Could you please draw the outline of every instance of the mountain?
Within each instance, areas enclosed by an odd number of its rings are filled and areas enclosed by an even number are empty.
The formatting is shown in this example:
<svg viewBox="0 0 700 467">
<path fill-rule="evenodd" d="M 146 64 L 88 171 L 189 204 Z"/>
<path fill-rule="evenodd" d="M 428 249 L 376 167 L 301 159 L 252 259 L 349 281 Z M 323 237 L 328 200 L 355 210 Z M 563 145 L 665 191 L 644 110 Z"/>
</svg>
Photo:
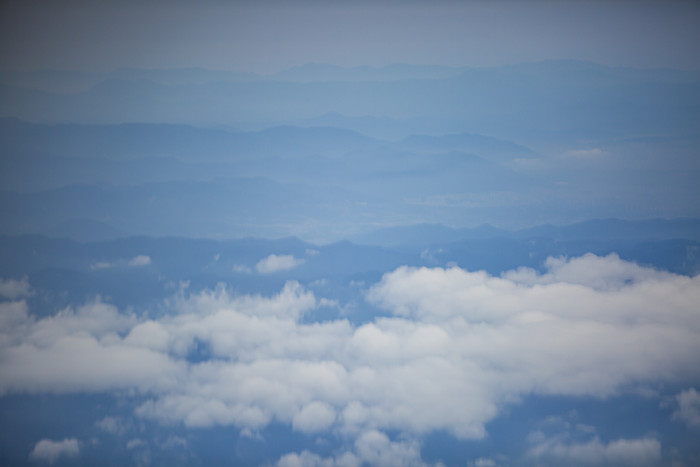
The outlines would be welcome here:
<svg viewBox="0 0 700 467">
<path fill-rule="evenodd" d="M 506 237 L 511 233 L 507 231 L 495 228 L 489 225 L 485 225 L 472 229 L 456 229 L 437 224 L 419 224 L 411 226 L 401 226 L 379 229 L 360 235 L 352 237 L 353 241 L 360 244 L 377 245 L 387 247 L 418 246 L 418 245 L 427 246 L 440 243 L 450 243 L 469 238 Z"/>
<path fill-rule="evenodd" d="M 684 218 L 672 219 L 625 220 L 619 219 L 594 219 L 566 226 L 558 226 L 546 225 L 520 230 L 513 233 L 514 237 L 523 238 L 544 237 L 568 241 L 586 239 L 609 240 L 618 240 L 623 239 L 632 241 L 649 240 L 668 240 L 681 239 L 700 240 L 700 219 Z"/>
<path fill-rule="evenodd" d="M 105 223 L 89 219 L 72 218 L 61 223 L 48 233 L 49 236 L 59 238 L 68 238 L 83 242 L 92 242 L 110 240 L 128 236 L 128 234 Z"/>
<path fill-rule="evenodd" d="M 442 79 L 456 76 L 463 72 L 465 68 L 456 68 L 444 66 L 397 64 L 381 67 L 362 66 L 349 68 L 325 64 L 306 64 L 301 66 L 291 68 L 269 76 L 269 78 L 280 81 L 303 82 L 317 82 L 340 81 L 356 82 L 361 81 L 378 81 L 429 80 Z"/>
<path fill-rule="evenodd" d="M 447 134 L 439 136 L 421 135 L 413 135 L 403 139 L 398 142 L 399 147 L 408 148 L 414 151 L 457 150 L 493 157 L 500 160 L 507 160 L 515 158 L 522 158 L 533 157 L 536 155 L 534 151 L 526 146 L 502 139 L 465 133 L 460 133 L 456 134 Z"/>
<path fill-rule="evenodd" d="M 196 162 L 211 161 L 230 161 L 234 158 L 244 158 L 268 156 L 292 157 L 305 156 L 317 153 L 337 156 L 353 150 L 364 150 L 382 143 L 353 131 L 338 128 L 324 127 L 303 128 L 288 126 L 274 127 L 255 132 L 245 132 L 197 127 L 186 125 L 131 123 L 110 125 L 50 124 L 34 124 L 11 118 L 0 119 L 0 137 L 3 141 L 3 159 L 14 156 L 39 155 L 125 159 L 149 157 L 175 157 Z"/>
<path fill-rule="evenodd" d="M 440 68 L 404 67 L 358 71 L 360 77 L 338 80 L 345 71 L 336 67 L 316 65 L 289 71 L 298 81 L 274 79 L 228 80 L 193 78 L 186 82 L 175 78 L 168 84 L 148 73 L 137 73 L 144 79 L 135 79 L 133 70 L 128 79 L 118 74 L 107 77 L 87 90 L 71 93 L 50 92 L 7 84 L 0 85 L 0 115 L 41 122 L 119 123 L 131 122 L 184 123 L 196 125 L 235 125 L 241 122 L 291 123 L 333 112 L 351 117 L 366 116 L 406 119 L 422 118 L 443 120 L 471 132 L 519 140 L 522 134 L 541 135 L 568 132 L 583 138 L 629 136 L 662 132 L 666 134 L 693 134 L 699 119 L 700 83 L 696 74 L 608 67 L 581 62 L 545 62 L 532 65 L 460 70 L 459 74 Z M 367 80 L 361 77 L 377 74 L 377 79 Z M 586 79 L 577 78 L 584 70 Z"/>
<path fill-rule="evenodd" d="M 619 219 L 596 219 L 563 226 L 541 225 L 525 229 L 513 230 L 498 229 L 486 224 L 473 228 L 457 229 L 438 224 L 420 224 L 379 229 L 352 237 L 353 241 L 363 244 L 391 247 L 425 247 L 433 245 L 456 243 L 465 240 L 480 240 L 497 238 L 517 240 L 545 239 L 555 242 L 596 241 L 649 242 L 653 241 L 684 240 L 700 241 L 700 219 L 680 218 L 674 219 L 625 220 Z"/>
</svg>

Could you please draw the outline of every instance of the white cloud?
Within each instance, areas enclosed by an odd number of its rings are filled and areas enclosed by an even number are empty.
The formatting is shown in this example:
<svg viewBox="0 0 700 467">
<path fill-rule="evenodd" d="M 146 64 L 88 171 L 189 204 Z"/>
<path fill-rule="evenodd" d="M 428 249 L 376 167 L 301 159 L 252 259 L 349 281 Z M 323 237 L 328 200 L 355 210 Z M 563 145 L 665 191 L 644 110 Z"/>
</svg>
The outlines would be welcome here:
<svg viewBox="0 0 700 467">
<path fill-rule="evenodd" d="M 108 416 L 96 422 L 96 426 L 102 430 L 108 433 L 116 435 L 122 435 L 127 431 L 127 427 L 125 421 L 120 417 L 114 417 Z"/>
<path fill-rule="evenodd" d="M 43 439 L 38 442 L 37 443 L 29 455 L 29 461 L 45 462 L 51 464 L 62 457 L 66 457 L 71 458 L 79 455 L 80 449 L 77 439 L 73 438 L 67 438 L 61 441 L 55 441 L 48 439 Z"/>
<path fill-rule="evenodd" d="M 10 279 L 0 279 L 0 297 L 3 297 L 12 300 L 29 297 L 31 294 L 30 286 L 26 278 L 20 280 Z"/>
<path fill-rule="evenodd" d="M 144 447 L 148 444 L 143 440 L 139 438 L 136 438 L 129 440 L 126 445 L 126 448 L 129 450 L 135 449 L 140 447 Z"/>
<path fill-rule="evenodd" d="M 179 436 L 172 435 L 160 445 L 162 449 L 170 449 L 187 448 L 188 444 L 187 440 Z"/>
<path fill-rule="evenodd" d="M 294 417 L 292 421 L 293 429 L 308 433 L 319 432 L 330 428 L 336 418 L 336 414 L 334 410 L 329 404 L 323 402 L 315 401 L 303 407 Z"/>
<path fill-rule="evenodd" d="M 11 318 L 0 320 L 0 394 L 24 392 L 69 392 L 131 390 L 147 399 L 135 412 L 142 417 L 194 427 L 231 426 L 253 433 L 274 421 L 308 433 L 329 429 L 359 442 L 343 460 L 371 458 L 372 446 L 384 443 L 381 432 L 402 433 L 414 439 L 432 430 L 444 430 L 464 439 L 484 437 L 486 423 L 524 394 L 606 396 L 640 385 L 659 382 L 678 383 L 700 377 L 700 314 L 700 276 L 693 278 L 664 273 L 626 262 L 613 255 L 604 258 L 588 255 L 580 258 L 548 260 L 545 274 L 524 268 L 497 276 L 455 268 L 397 268 L 368 290 L 367 300 L 393 314 L 356 327 L 343 319 L 305 324 L 301 316 L 326 302 L 292 281 L 273 297 L 230 295 L 223 286 L 186 297 L 181 293 L 165 303 L 173 312 L 153 320 L 119 312 L 113 307 L 97 301 L 75 309 L 67 309 L 50 318 L 37 319 L 28 314 L 25 302 L 5 303 Z M 594 444 L 586 448 L 555 448 L 570 454 L 587 448 L 611 459 L 619 452 L 655 446 L 651 444 Z M 204 346 L 212 359 L 195 363 L 186 358 L 195 348 Z M 404 454 L 416 451 L 416 444 L 402 441 Z M 289 455 L 284 462 L 297 462 L 302 454 Z"/>
<path fill-rule="evenodd" d="M 250 274 L 252 271 L 248 266 L 244 265 L 239 265 L 237 264 L 232 267 L 233 272 L 238 273 L 246 274 Z"/>
<path fill-rule="evenodd" d="M 361 434 L 355 441 L 355 450 L 359 459 L 370 465 L 379 466 L 383 466 L 410 465 L 414 466 L 427 465 L 421 461 L 420 452 L 420 448 L 417 442 L 413 441 L 401 441 L 393 442 L 383 433 L 376 430 L 371 430 Z"/>
<path fill-rule="evenodd" d="M 536 459 L 539 465 L 602 466 L 633 466 L 637 467 L 657 465 L 661 459 L 661 444 L 655 438 L 627 439 L 619 439 L 606 444 L 595 438 L 585 443 L 567 443 L 557 438 L 543 440 L 529 450 L 528 457 Z"/>
<path fill-rule="evenodd" d="M 23 329 L 29 320 L 28 307 L 25 300 L 18 300 L 20 301 L 0 302 L 0 344 L 3 347 L 10 344 L 14 340 L 14 336 L 1 333 L 2 329 Z"/>
<path fill-rule="evenodd" d="M 308 451 L 304 451 L 300 453 L 290 453 L 283 456 L 278 462 L 278 467 L 314 466 L 323 467 L 359 467 L 363 465 L 369 465 L 381 467 L 406 466 L 428 466 L 421 460 L 419 443 L 414 440 L 391 441 L 385 433 L 375 430 L 369 430 L 358 435 L 354 443 L 353 449 L 334 457 L 323 458 Z"/>
<path fill-rule="evenodd" d="M 103 261 L 95 263 L 90 266 L 90 269 L 95 270 L 109 269 L 119 267 L 141 267 L 146 266 L 151 264 L 151 260 L 150 256 L 144 255 L 138 255 L 128 260 L 124 260 L 122 259 L 114 261 Z"/>
<path fill-rule="evenodd" d="M 502 277 L 518 284 L 531 286 L 561 283 L 574 284 L 590 287 L 598 291 L 620 289 L 623 285 L 651 281 L 664 281 L 672 279 L 672 274 L 650 268 L 644 268 L 630 262 L 621 261 L 618 255 L 614 253 L 604 257 L 600 257 L 589 253 L 572 260 L 562 257 L 550 257 L 545 262 L 546 274 L 539 274 L 531 268 L 522 268 L 504 273 Z"/>
<path fill-rule="evenodd" d="M 488 458 L 479 458 L 474 461 L 470 463 L 470 467 L 497 467 L 497 462 L 492 459 Z"/>
<path fill-rule="evenodd" d="M 325 458 L 305 450 L 300 453 L 289 453 L 283 456 L 277 463 L 277 467 L 360 467 L 361 463 L 354 455 L 348 453 L 338 458 Z"/>
<path fill-rule="evenodd" d="M 139 322 L 135 316 L 121 313 L 114 307 L 98 300 L 76 309 L 68 308 L 51 317 L 37 320 L 26 314 L 11 323 L 0 323 L 0 341 L 4 358 L 0 364 L 0 395 L 10 392 L 41 392 L 62 393 L 82 391 L 101 391 L 121 388 L 147 391 L 177 384 L 186 368 L 185 363 L 176 361 L 165 354 L 142 347 L 125 345 L 120 335 L 134 327 Z"/>
<path fill-rule="evenodd" d="M 674 419 L 682 421 L 690 427 L 700 427 L 700 394 L 693 388 L 681 392 L 674 397 L 678 405 L 678 409 L 674 412 L 672 416 Z"/>
<path fill-rule="evenodd" d="M 150 264 L 151 264 L 151 259 L 149 256 L 145 255 L 139 255 L 127 261 L 127 265 L 131 267 L 135 267 L 146 266 Z"/>
<path fill-rule="evenodd" d="M 108 269 L 113 267 L 118 263 L 114 263 L 103 261 L 102 262 L 98 262 L 91 265 L 90 268 L 92 270 L 97 270 Z"/>
<path fill-rule="evenodd" d="M 304 260 L 295 258 L 293 255 L 278 255 L 272 254 L 267 257 L 259 261 L 255 267 L 259 274 L 268 274 L 295 268 L 304 262 Z"/>
</svg>

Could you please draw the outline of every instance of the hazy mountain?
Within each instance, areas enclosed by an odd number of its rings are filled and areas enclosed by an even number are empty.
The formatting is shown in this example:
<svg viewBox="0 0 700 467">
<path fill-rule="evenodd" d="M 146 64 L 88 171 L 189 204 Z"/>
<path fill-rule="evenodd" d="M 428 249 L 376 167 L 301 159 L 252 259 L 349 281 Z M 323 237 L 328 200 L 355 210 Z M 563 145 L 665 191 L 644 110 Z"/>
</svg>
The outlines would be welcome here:
<svg viewBox="0 0 700 467">
<path fill-rule="evenodd" d="M 293 157 L 321 154 L 337 156 L 353 150 L 367 149 L 379 145 L 378 141 L 349 130 L 327 127 L 302 128 L 287 126 L 275 127 L 255 132 L 245 132 L 193 127 L 186 125 L 148 124 L 92 125 L 60 124 L 33 124 L 9 118 L 0 120 L 0 136 L 3 140 L 3 160 L 19 156 L 38 155 L 127 159 L 150 157 L 175 157 L 196 162 L 217 161 L 230 161 L 237 158 L 257 158 L 270 156 Z"/>
<path fill-rule="evenodd" d="M 463 125 L 457 122 L 436 118 L 418 118 L 403 119 L 386 117 L 364 116 L 350 117 L 334 112 L 328 112 L 320 116 L 296 121 L 295 124 L 301 126 L 329 126 L 350 129 L 374 138 L 389 140 L 399 140 L 415 134 L 422 134 L 441 135 L 446 132 L 455 133 L 464 129 Z"/>
<path fill-rule="evenodd" d="M 330 112 L 351 116 L 389 117 L 398 119 L 431 118 L 460 124 L 471 132 L 484 133 L 505 137 L 531 132 L 534 137 L 543 132 L 574 132 L 581 137 L 615 136 L 659 132 L 674 134 L 689 134 L 697 127 L 700 84 L 693 74 L 675 74 L 653 70 L 620 69 L 579 62 L 545 62 L 534 68 L 530 66 L 470 69 L 459 74 L 430 79 L 289 82 L 272 80 L 234 81 L 217 81 L 167 85 L 148 80 L 128 80 L 109 77 L 86 91 L 70 94 L 47 92 L 4 85 L 0 88 L 1 116 L 11 116 L 33 121 L 100 123 L 155 122 L 230 125 L 245 121 L 262 121 L 289 122 L 312 118 Z M 589 79 L 572 79 L 583 67 Z M 394 76 L 391 70 L 380 69 L 387 76 Z"/>
<path fill-rule="evenodd" d="M 446 150 L 471 152 L 503 161 L 518 158 L 524 158 L 536 156 L 534 151 L 527 147 L 513 142 L 501 139 L 465 133 L 458 134 L 448 134 L 439 136 L 419 135 L 413 135 L 403 139 L 398 142 L 398 146 L 415 151 L 425 151 Z"/>
<path fill-rule="evenodd" d="M 545 237 L 561 240 L 597 239 L 602 240 L 628 240 L 632 241 L 647 240 L 670 240 L 679 239 L 700 240 L 700 219 L 680 218 L 678 219 L 651 219 L 634 221 L 617 219 L 596 219 L 565 226 L 558 226 L 546 225 L 515 231 L 514 235 L 521 238 L 534 237 Z"/>
<path fill-rule="evenodd" d="M 126 233 L 111 226 L 104 222 L 96 221 L 92 219 L 68 219 L 57 226 L 46 234 L 51 237 L 72 239 L 82 242 L 90 242 L 110 240 L 128 236 Z"/>
<path fill-rule="evenodd" d="M 457 229 L 438 224 L 421 224 L 409 226 L 399 226 L 375 230 L 352 238 L 354 242 L 391 247 L 420 246 L 453 243 L 463 240 L 480 240 L 490 238 L 517 239 L 549 239 L 556 242 L 565 241 L 590 240 L 639 242 L 644 241 L 685 240 L 700 241 L 700 219 L 679 218 L 673 219 L 626 220 L 618 219 L 596 219 L 563 226 L 545 225 L 516 230 L 498 229 L 486 224 L 478 227 Z"/>
<path fill-rule="evenodd" d="M 381 67 L 362 66 L 349 68 L 325 64 L 306 64 L 271 75 L 269 78 L 282 81 L 303 82 L 347 81 L 351 82 L 366 81 L 379 81 L 426 80 L 442 79 L 452 77 L 462 73 L 464 69 L 442 66 L 413 65 L 405 64 L 397 64 Z"/>
</svg>

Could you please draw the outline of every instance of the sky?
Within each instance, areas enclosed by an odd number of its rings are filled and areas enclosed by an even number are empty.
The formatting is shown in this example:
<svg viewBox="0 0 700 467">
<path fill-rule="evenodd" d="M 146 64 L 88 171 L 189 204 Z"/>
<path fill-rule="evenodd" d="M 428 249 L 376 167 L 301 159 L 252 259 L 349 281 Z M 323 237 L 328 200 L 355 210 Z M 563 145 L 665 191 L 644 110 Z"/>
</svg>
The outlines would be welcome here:
<svg viewBox="0 0 700 467">
<path fill-rule="evenodd" d="M 621 66 L 699 69 L 700 6 L 693 1 L 590 2 L 568 1 L 487 2 L 483 1 L 395 2 L 304 1 L 300 2 L 207 1 L 203 2 L 115 2 L 49 1 L 3 2 L 0 18 L 1 70 L 66 69 L 89 71 L 109 71 L 123 67 L 165 68 L 194 66 L 215 69 L 269 73 L 311 62 L 329 63 L 348 67 L 366 65 L 379 66 L 400 63 L 482 67 L 550 59 L 580 59 Z"/>
</svg>

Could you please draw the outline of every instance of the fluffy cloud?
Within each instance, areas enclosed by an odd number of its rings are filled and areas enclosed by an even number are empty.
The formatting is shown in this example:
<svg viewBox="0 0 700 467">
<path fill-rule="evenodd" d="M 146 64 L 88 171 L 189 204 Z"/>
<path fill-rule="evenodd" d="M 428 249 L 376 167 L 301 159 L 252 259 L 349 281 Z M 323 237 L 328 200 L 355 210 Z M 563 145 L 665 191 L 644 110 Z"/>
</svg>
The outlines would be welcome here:
<svg viewBox="0 0 700 467">
<path fill-rule="evenodd" d="M 146 391 L 173 386 L 183 377 L 185 368 L 184 363 L 176 361 L 166 354 L 143 347 L 125 345 L 121 336 L 139 322 L 135 316 L 119 313 L 115 307 L 97 301 L 75 309 L 67 308 L 56 315 L 38 321 L 28 314 L 25 306 L 16 306 L 12 320 L 1 322 L 0 337 L 3 357 L 0 361 L 0 395 L 19 391 L 61 393 L 85 391 L 101 391 L 117 389 L 139 389 Z"/>
<path fill-rule="evenodd" d="M 114 417 L 108 416 L 96 422 L 96 426 L 102 430 L 108 433 L 116 435 L 123 435 L 127 430 L 127 423 L 123 419 L 119 417 Z"/>
<path fill-rule="evenodd" d="M 623 466 L 650 466 L 657 465 L 661 459 L 661 444 L 654 438 L 630 439 L 619 439 L 606 444 L 596 438 L 584 443 L 568 443 L 556 438 L 542 440 L 528 452 L 528 457 L 535 459 L 539 465 Z"/>
<path fill-rule="evenodd" d="M 29 458 L 32 461 L 45 462 L 51 464 L 62 457 L 74 457 L 78 456 L 80 449 L 78 441 L 73 438 L 60 441 L 55 441 L 48 439 L 43 439 L 38 442 L 30 453 Z"/>
<path fill-rule="evenodd" d="M 332 425 L 335 420 L 336 416 L 335 410 L 328 404 L 323 402 L 315 401 L 303 407 L 294 417 L 292 421 L 293 428 L 300 431 L 310 433 L 319 432 L 328 429 Z"/>
<path fill-rule="evenodd" d="M 677 395 L 675 398 L 679 408 L 672 414 L 674 419 L 682 421 L 692 427 L 700 427 L 700 394 L 693 388 L 683 391 Z"/>
<path fill-rule="evenodd" d="M 252 271 L 248 266 L 244 265 L 239 265 L 237 264 L 232 267 L 233 272 L 243 274 L 250 274 Z"/>
<path fill-rule="evenodd" d="M 409 457 L 420 451 L 417 444 L 403 440 L 398 447 L 383 438 L 383 432 L 402 433 L 415 439 L 432 430 L 445 430 L 462 439 L 484 437 L 486 423 L 524 394 L 605 396 L 652 382 L 684 382 L 700 376 L 700 312 L 700 276 L 693 278 L 664 273 L 620 260 L 617 256 L 598 257 L 590 255 L 572 259 L 549 259 L 545 274 L 522 268 L 496 277 L 483 272 L 471 272 L 456 268 L 397 268 L 368 290 L 367 300 L 392 314 L 357 327 L 342 319 L 311 323 L 301 320 L 306 312 L 330 304 L 291 281 L 275 296 L 231 296 L 224 287 L 186 297 L 177 295 L 166 303 L 172 313 L 153 319 L 123 313 L 99 301 L 37 321 L 22 301 L 1 304 L 9 311 L 0 315 L 0 393 L 134 390 L 147 400 L 136 409 L 138 416 L 195 427 L 231 425 L 253 433 L 275 420 L 307 434 L 330 429 L 355 441 L 352 451 L 331 459 L 315 458 L 311 453 L 292 454 L 280 460 L 281 464 L 351 465 L 352 459 L 381 465 L 384 451 Z M 574 457 L 585 450 L 610 463 L 623 458 L 621 452 L 647 452 L 652 459 L 658 447 L 654 440 L 636 440 L 605 444 L 593 440 L 580 445 L 548 443 L 538 453 Z M 190 358 L 193 352 L 203 352 L 207 358 Z"/>
<path fill-rule="evenodd" d="M 278 255 L 272 254 L 257 263 L 255 267 L 259 274 L 268 274 L 295 268 L 304 262 L 304 260 L 295 258 L 293 255 Z"/>
<path fill-rule="evenodd" d="M 321 467 L 359 467 L 363 465 L 369 465 L 381 467 L 391 467 L 399 465 L 406 466 L 428 466 L 421 460 L 419 444 L 414 440 L 391 441 L 386 434 L 376 430 L 369 430 L 358 435 L 354 443 L 353 450 L 345 452 L 335 457 L 323 458 L 306 450 L 299 454 L 293 453 L 286 454 L 278 462 L 278 467 L 316 466 Z"/>
<path fill-rule="evenodd" d="M 700 372 L 700 362 L 692 355 L 699 350 L 696 341 L 700 332 L 700 317 L 694 304 L 700 302 L 700 277 L 691 278 L 662 273 L 622 261 L 614 255 L 604 258 L 588 255 L 577 259 L 548 261 L 549 272 L 541 275 L 532 270 L 511 271 L 500 277 L 493 277 L 483 272 L 469 272 L 456 268 L 447 269 L 401 268 L 387 275 L 370 291 L 369 298 L 381 306 L 424 326 L 430 323 L 449 335 L 450 355 L 457 354 L 476 366 L 472 374 L 483 375 L 484 383 L 476 386 L 483 389 L 498 381 L 494 391 L 504 388 L 503 398 L 518 392 L 553 394 L 606 396 L 615 392 L 624 385 L 656 380 L 681 380 L 689 374 L 696 375 Z M 395 320 L 382 326 L 396 326 Z"/>
<path fill-rule="evenodd" d="M 20 280 L 8 279 L 0 279 L 0 297 L 3 297 L 12 300 L 20 298 L 29 297 L 31 293 L 29 284 L 26 278 Z"/>
</svg>

